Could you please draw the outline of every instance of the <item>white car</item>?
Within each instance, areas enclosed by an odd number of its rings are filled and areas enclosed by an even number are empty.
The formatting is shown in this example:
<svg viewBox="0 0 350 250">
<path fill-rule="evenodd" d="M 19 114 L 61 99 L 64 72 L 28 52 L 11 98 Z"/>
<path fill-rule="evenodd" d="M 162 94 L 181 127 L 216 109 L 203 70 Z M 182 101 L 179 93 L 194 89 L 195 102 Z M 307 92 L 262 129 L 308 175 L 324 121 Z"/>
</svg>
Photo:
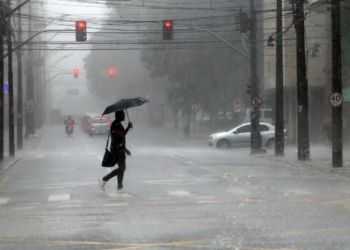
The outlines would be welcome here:
<svg viewBox="0 0 350 250">
<path fill-rule="evenodd" d="M 243 146 L 251 147 L 251 123 L 246 123 L 238 126 L 227 132 L 221 132 L 210 135 L 208 142 L 208 145 L 212 147 L 223 148 L 227 148 L 236 146 L 245 147 Z M 260 132 L 262 139 L 262 146 L 269 148 L 274 148 L 275 142 L 275 128 L 273 125 L 266 123 L 260 123 Z M 284 130 L 284 134 L 287 132 Z"/>
</svg>

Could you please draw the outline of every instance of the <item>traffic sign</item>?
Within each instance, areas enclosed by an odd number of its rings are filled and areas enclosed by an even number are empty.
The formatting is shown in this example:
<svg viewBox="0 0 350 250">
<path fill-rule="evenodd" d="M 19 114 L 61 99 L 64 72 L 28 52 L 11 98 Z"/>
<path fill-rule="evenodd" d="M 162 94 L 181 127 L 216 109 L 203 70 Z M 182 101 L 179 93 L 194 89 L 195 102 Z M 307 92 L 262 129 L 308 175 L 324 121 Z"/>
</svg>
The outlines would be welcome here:
<svg viewBox="0 0 350 250">
<path fill-rule="evenodd" d="M 337 92 L 333 92 L 329 97 L 329 101 L 330 105 L 336 108 L 337 107 L 341 106 L 343 102 L 343 97 L 341 93 Z"/>
<path fill-rule="evenodd" d="M 258 96 L 256 96 L 251 99 L 251 104 L 255 107 L 261 106 L 262 102 L 262 99 Z"/>
<path fill-rule="evenodd" d="M 235 97 L 237 98 L 234 98 L 233 103 L 234 101 L 234 105 L 241 105 L 241 103 L 242 103 L 240 98 L 239 97 Z"/>
<path fill-rule="evenodd" d="M 26 111 L 29 109 L 29 105 L 26 103 L 25 103 L 21 106 L 23 106 L 23 110 Z"/>
</svg>

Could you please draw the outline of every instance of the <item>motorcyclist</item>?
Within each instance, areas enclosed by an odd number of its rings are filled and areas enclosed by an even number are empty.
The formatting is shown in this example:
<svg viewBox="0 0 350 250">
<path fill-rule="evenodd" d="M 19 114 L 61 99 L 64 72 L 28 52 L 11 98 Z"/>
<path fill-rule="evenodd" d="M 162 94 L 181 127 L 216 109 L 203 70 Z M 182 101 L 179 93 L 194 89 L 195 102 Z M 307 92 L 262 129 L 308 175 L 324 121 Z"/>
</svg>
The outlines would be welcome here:
<svg viewBox="0 0 350 250">
<path fill-rule="evenodd" d="M 65 128 L 66 134 L 67 132 L 68 125 L 73 125 L 74 125 L 74 121 L 71 116 L 72 115 L 68 115 L 64 122 L 65 126 L 66 124 Z M 73 126 L 72 127 L 72 133 L 73 131 Z"/>
</svg>

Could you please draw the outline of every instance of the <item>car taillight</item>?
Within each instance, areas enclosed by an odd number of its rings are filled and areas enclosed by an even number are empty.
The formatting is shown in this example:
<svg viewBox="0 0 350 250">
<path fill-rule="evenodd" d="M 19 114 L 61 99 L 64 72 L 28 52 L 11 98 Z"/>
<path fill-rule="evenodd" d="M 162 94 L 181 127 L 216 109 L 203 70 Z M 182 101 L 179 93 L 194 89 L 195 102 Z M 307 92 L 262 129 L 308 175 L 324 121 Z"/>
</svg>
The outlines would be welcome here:
<svg viewBox="0 0 350 250">
<path fill-rule="evenodd" d="M 92 124 L 90 124 L 90 128 L 94 128 L 94 125 Z"/>
<path fill-rule="evenodd" d="M 111 126 L 111 123 L 108 123 L 108 128 L 112 127 Z"/>
<path fill-rule="evenodd" d="M 71 126 L 69 123 L 68 128 L 72 128 L 72 124 Z"/>
</svg>

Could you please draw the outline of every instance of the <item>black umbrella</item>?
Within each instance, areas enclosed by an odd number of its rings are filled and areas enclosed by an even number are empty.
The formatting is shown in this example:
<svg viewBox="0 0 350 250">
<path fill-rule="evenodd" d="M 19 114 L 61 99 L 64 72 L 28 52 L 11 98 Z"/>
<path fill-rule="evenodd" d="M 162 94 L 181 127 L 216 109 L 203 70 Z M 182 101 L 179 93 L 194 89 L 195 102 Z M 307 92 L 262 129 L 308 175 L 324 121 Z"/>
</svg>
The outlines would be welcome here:
<svg viewBox="0 0 350 250">
<path fill-rule="evenodd" d="M 127 109 L 134 107 L 143 105 L 145 103 L 149 102 L 149 101 L 143 98 L 139 97 L 135 98 L 133 98 L 123 99 L 107 107 L 103 113 L 102 116 L 106 114 L 107 114 L 122 110 L 126 110 L 128 118 L 129 120 Z"/>
</svg>

